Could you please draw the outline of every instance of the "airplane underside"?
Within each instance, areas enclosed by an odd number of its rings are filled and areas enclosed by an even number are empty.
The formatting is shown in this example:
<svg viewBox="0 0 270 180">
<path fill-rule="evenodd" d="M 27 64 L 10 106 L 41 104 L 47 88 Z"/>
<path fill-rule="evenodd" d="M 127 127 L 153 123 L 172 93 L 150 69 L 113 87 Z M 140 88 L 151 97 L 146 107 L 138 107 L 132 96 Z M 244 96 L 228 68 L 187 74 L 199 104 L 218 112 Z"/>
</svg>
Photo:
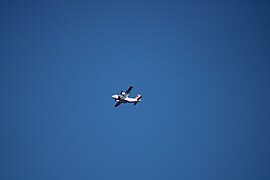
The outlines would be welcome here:
<svg viewBox="0 0 270 180">
<path fill-rule="evenodd" d="M 118 100 L 118 99 L 114 101 L 118 102 L 115 104 L 115 108 L 116 107 L 123 103 L 123 104 L 128 103 L 133 103 L 135 107 L 135 105 L 139 102 L 140 102 L 140 100 L 134 101 L 135 100 L 128 101 L 130 100 L 122 100 L 124 99 Z"/>
<path fill-rule="evenodd" d="M 133 103 L 138 101 L 134 101 L 122 100 L 116 100 L 116 102 L 123 103 Z"/>
</svg>

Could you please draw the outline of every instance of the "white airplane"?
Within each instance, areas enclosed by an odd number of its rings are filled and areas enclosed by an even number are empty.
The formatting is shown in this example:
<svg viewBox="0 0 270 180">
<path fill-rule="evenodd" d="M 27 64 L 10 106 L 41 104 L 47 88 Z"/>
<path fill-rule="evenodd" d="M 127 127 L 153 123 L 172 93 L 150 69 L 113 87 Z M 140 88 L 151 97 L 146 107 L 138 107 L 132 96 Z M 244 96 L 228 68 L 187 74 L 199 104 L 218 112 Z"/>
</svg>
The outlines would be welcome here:
<svg viewBox="0 0 270 180">
<path fill-rule="evenodd" d="M 115 107 L 119 106 L 122 103 L 134 103 L 134 107 L 138 102 L 142 102 L 141 101 L 142 96 L 140 94 L 136 94 L 138 95 L 134 98 L 130 98 L 129 95 L 131 91 L 133 88 L 133 86 L 131 86 L 124 92 L 125 91 L 121 91 L 120 95 L 116 94 L 112 95 L 112 97 L 117 103 L 116 102 Z"/>
</svg>

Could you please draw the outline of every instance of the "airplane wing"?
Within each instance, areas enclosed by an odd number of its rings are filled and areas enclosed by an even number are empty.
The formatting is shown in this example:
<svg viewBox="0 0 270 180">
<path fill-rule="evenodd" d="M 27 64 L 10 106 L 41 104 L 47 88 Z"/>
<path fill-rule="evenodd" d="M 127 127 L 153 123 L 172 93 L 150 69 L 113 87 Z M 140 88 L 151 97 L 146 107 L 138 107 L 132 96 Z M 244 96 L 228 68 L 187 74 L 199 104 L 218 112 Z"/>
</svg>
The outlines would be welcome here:
<svg viewBox="0 0 270 180">
<path fill-rule="evenodd" d="M 133 88 L 133 86 L 131 86 L 126 90 L 125 95 L 127 97 L 128 97 L 130 93 Z"/>
<path fill-rule="evenodd" d="M 114 107 L 118 107 L 121 103 L 122 102 L 117 102 Z"/>
</svg>

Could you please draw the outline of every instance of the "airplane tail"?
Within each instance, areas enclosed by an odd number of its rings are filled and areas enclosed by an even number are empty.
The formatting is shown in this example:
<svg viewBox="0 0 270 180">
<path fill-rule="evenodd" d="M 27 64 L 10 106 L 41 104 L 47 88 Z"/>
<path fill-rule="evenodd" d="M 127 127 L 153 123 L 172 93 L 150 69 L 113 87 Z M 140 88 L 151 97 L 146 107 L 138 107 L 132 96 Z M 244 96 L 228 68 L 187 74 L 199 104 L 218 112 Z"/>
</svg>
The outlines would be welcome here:
<svg viewBox="0 0 270 180">
<path fill-rule="evenodd" d="M 139 100 L 143 97 L 139 94 L 136 95 L 138 96 L 134 97 L 138 100 Z"/>
</svg>

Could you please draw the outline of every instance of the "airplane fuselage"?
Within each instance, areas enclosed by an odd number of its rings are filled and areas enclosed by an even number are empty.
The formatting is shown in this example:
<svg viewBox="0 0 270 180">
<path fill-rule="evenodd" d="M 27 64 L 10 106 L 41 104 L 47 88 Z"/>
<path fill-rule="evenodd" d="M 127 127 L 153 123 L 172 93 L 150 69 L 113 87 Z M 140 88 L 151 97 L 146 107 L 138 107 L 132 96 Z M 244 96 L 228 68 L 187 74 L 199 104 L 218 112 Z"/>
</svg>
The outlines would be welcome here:
<svg viewBox="0 0 270 180">
<path fill-rule="evenodd" d="M 116 102 L 127 103 L 131 103 L 140 102 L 141 100 L 141 99 L 126 97 L 121 96 L 123 95 L 116 95 L 116 94 L 112 96 L 113 100 L 114 98 Z"/>
</svg>

